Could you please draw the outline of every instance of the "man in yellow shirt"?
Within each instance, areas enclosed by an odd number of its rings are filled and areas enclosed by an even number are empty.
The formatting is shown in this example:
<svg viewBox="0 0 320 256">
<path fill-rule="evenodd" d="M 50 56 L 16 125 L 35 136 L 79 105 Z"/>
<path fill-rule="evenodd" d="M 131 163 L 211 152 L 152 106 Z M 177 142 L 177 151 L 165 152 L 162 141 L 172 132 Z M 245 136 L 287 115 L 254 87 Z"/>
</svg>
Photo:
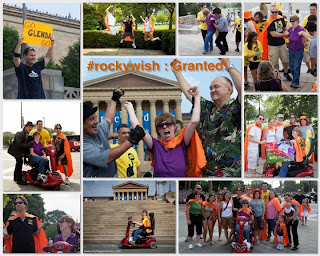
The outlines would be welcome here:
<svg viewBox="0 0 320 256">
<path fill-rule="evenodd" d="M 262 187 L 261 200 L 262 198 L 265 202 L 266 207 L 267 206 L 269 202 L 269 194 L 270 190 L 268 190 L 268 185 L 265 181 L 263 184 L 262 182 Z"/>
<path fill-rule="evenodd" d="M 40 134 L 40 142 L 44 145 L 42 146 L 46 147 L 48 143 L 49 144 L 51 140 L 49 132 L 47 130 L 43 129 L 43 122 L 40 120 L 39 119 L 36 123 L 36 129 L 31 130 L 31 133 L 30 131 L 29 135 L 33 135 L 34 132 L 38 131 Z"/>
<path fill-rule="evenodd" d="M 238 52 L 239 52 L 239 45 L 241 41 L 241 28 L 242 30 L 241 22 L 242 18 L 241 20 L 241 13 L 242 13 L 240 9 L 238 11 L 238 15 L 235 19 L 233 31 L 234 34 L 236 28 L 236 38 L 235 36 L 236 47 L 235 51 Z"/>
<path fill-rule="evenodd" d="M 150 220 L 148 216 L 147 210 L 143 209 L 141 214 L 142 216 L 141 223 L 139 222 L 133 221 L 132 223 L 137 225 L 140 227 L 132 232 L 132 236 L 129 239 L 129 243 L 133 244 L 137 241 L 139 234 L 140 234 L 144 231 L 146 231 L 148 233 L 152 232 L 151 228 L 151 224 Z"/>
<path fill-rule="evenodd" d="M 207 33 L 207 29 L 206 18 L 203 13 L 202 11 L 207 8 L 205 4 L 202 4 L 201 7 L 201 11 L 198 12 L 197 17 L 197 21 L 200 22 L 200 26 L 202 34 L 203 40 L 204 42 Z"/>
<path fill-rule="evenodd" d="M 140 164 L 140 162 L 136 151 L 134 148 L 130 147 L 127 151 L 123 153 L 120 157 L 116 159 L 117 169 L 119 179 L 120 178 L 129 178 L 127 177 L 134 178 L 141 177 L 141 173 L 139 168 Z M 123 143 L 128 140 L 130 134 L 130 130 L 127 124 L 121 124 L 117 127 L 118 139 L 118 144 L 111 145 L 111 148 L 115 148 Z"/>
</svg>

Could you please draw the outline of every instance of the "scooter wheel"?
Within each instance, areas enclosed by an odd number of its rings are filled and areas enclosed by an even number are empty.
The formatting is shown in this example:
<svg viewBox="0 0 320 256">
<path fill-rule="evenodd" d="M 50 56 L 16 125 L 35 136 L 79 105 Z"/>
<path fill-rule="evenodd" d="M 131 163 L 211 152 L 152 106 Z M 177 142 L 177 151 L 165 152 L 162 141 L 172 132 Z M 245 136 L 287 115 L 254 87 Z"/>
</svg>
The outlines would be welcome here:
<svg viewBox="0 0 320 256">
<path fill-rule="evenodd" d="M 153 249 L 155 249 L 157 247 L 156 242 L 152 241 L 150 244 L 150 248 Z"/>
<path fill-rule="evenodd" d="M 61 179 L 61 175 L 57 172 L 53 172 L 52 175 L 53 177 L 57 179 Z"/>
</svg>

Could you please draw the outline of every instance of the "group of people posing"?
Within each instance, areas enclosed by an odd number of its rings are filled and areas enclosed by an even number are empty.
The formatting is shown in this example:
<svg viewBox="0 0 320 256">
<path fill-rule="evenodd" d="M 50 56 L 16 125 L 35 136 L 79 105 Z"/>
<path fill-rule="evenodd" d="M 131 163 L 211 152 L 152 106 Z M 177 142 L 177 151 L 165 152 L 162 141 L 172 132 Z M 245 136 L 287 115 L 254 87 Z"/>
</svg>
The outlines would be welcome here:
<svg viewBox="0 0 320 256">
<path fill-rule="evenodd" d="M 128 14 L 122 24 L 123 28 L 123 30 L 120 42 L 121 44 L 125 41 L 131 41 L 132 43 L 132 47 L 136 49 L 134 30 L 134 25 L 136 20 L 134 16 L 131 13 L 129 16 Z M 153 42 L 157 40 L 162 40 L 158 37 L 153 37 L 154 31 L 154 26 L 152 20 L 153 16 L 155 12 L 154 8 L 153 11 L 150 17 L 145 17 L 144 19 L 141 15 L 140 17 L 144 25 L 144 31 L 143 29 L 144 36 L 144 40 Z M 105 23 L 106 27 L 107 28 L 101 32 L 110 35 L 115 35 L 119 33 L 119 31 L 116 27 L 116 20 L 114 11 L 111 12 L 108 10 L 114 6 L 110 5 L 106 10 Z"/>
<path fill-rule="evenodd" d="M 43 122 L 39 119 L 36 123 L 36 128 L 33 129 L 34 126 L 32 122 L 28 121 L 23 128 L 22 131 L 16 133 L 13 140 L 9 146 L 8 153 L 15 157 L 16 163 L 14 173 L 14 181 L 21 185 L 25 185 L 28 183 L 23 178 L 22 168 L 24 161 L 28 160 L 37 163 L 39 166 L 39 173 L 37 178 L 39 181 L 46 182 L 47 175 L 50 171 L 49 161 L 44 148 L 46 148 L 48 144 L 54 145 L 56 150 L 56 156 L 55 154 L 57 169 L 61 172 L 65 174 L 65 184 L 70 185 L 69 177 L 73 174 L 72 161 L 69 143 L 67 137 L 62 132 L 62 127 L 59 123 L 54 126 L 55 133 L 52 134 L 52 138 L 47 130 L 43 128 Z M 32 135 L 32 139 L 28 137 Z"/>
<path fill-rule="evenodd" d="M 213 236 L 215 223 L 218 222 L 218 242 L 222 241 L 221 236 L 223 228 L 226 241 L 225 245 L 237 242 L 239 234 L 239 225 L 236 221 L 237 217 L 244 216 L 248 221 L 244 224 L 243 235 L 247 242 L 250 244 L 252 235 L 256 244 L 259 245 L 261 240 L 270 241 L 273 234 L 277 249 L 281 250 L 285 247 L 292 247 L 291 231 L 293 238 L 293 246 L 290 250 L 298 250 L 299 242 L 297 229 L 300 218 L 302 221 L 302 225 L 307 225 L 307 217 L 311 210 L 308 199 L 303 196 L 300 189 L 294 197 L 289 193 L 283 195 L 284 202 L 281 206 L 281 200 L 277 195 L 276 190 L 268 190 L 268 184 L 263 182 L 261 190 L 257 188 L 252 191 L 249 185 L 245 186 L 245 191 L 240 185 L 236 189 L 236 195 L 232 196 L 226 187 L 218 191 L 216 195 L 212 193 L 206 197 L 201 192 L 201 185 L 196 185 L 192 194 L 188 195 L 186 207 L 186 216 L 188 227 L 188 236 L 186 240 L 189 249 L 193 248 L 192 240 L 194 235 L 194 229 L 196 226 L 196 247 L 206 246 L 208 241 L 210 245 L 214 245 Z M 200 243 L 200 238 L 203 230 L 203 244 Z M 209 240 L 206 239 L 208 234 Z"/>
<path fill-rule="evenodd" d="M 227 59 L 223 62 L 230 75 L 238 92 L 238 98 L 230 102 L 230 97 L 233 91 L 233 83 L 226 77 L 215 77 L 210 86 L 210 93 L 212 101 L 200 97 L 199 88 L 188 83 L 183 76 L 180 71 L 173 71 L 185 96 L 193 105 L 191 121 L 176 137 L 176 119 L 171 113 L 160 113 L 154 120 L 157 134 L 161 139 L 154 138 L 142 128 L 131 102 L 125 102 L 125 108 L 129 115 L 132 128 L 125 127 L 126 135 L 118 146 L 110 148 L 108 140 L 112 135 L 110 131 L 110 126 L 113 122 L 117 106 L 124 91 L 119 88 L 114 90 L 112 98 L 104 117 L 99 124 L 96 113 L 97 108 L 84 102 L 83 126 L 84 140 L 84 177 L 111 177 L 118 176 L 116 160 L 122 155 L 130 155 L 126 153 L 134 144 L 138 144 L 141 139 L 152 154 L 153 177 L 199 177 L 208 171 L 222 173 L 223 168 L 227 166 L 231 168 L 240 168 L 240 144 L 235 137 L 240 136 L 241 126 L 241 109 L 240 104 L 241 94 L 241 74 Z M 216 145 L 221 141 L 233 149 L 232 153 L 239 151 L 239 155 L 230 155 L 226 152 L 215 160 L 213 152 L 217 149 Z M 134 162 L 126 161 L 130 164 L 124 167 L 125 171 Z M 226 121 L 228 124 L 228 129 L 223 128 Z M 207 132 L 213 130 L 217 133 Z"/>
<path fill-rule="evenodd" d="M 289 113 L 289 123 L 284 124 L 284 114 L 278 114 L 276 120 L 273 118 L 268 118 L 268 126 L 262 130 L 261 124 L 262 125 L 265 119 L 262 114 L 257 115 L 255 122 L 247 127 L 245 139 L 245 172 L 250 172 L 250 176 L 254 178 L 257 174 L 256 171 L 259 160 L 259 145 L 261 145 L 261 155 L 263 159 L 266 159 L 266 147 L 263 146 L 267 143 L 277 143 L 285 141 L 289 141 L 294 149 L 295 162 L 302 162 L 306 156 L 306 141 L 311 138 L 315 137 L 314 131 L 312 126 L 309 122 L 309 118 L 305 116 L 301 116 L 299 119 L 300 123 L 296 122 L 296 117 L 294 113 Z M 281 168 L 278 177 L 286 177 L 289 165 L 290 162 L 282 162 Z M 314 163 L 314 156 L 312 154 L 310 158 L 311 163 Z M 265 162 L 263 168 L 265 170 L 267 166 L 267 162 Z"/>
<path fill-rule="evenodd" d="M 280 5 L 270 5 L 270 17 L 266 17 L 260 12 L 256 12 L 253 16 L 250 11 L 244 10 L 244 40 L 245 38 L 244 53 L 245 79 L 244 84 L 246 90 L 249 85 L 247 73 L 248 66 L 252 74 L 254 86 L 253 90 L 260 91 L 289 91 L 281 79 L 279 65 L 279 58 L 281 61 L 285 79 L 292 82 L 290 86 L 296 88 L 300 88 L 300 73 L 302 61 L 307 65 L 308 69 L 307 73 L 310 73 L 316 77 L 317 41 L 317 4 L 313 2 L 310 6 L 310 15 L 307 15 L 301 23 L 301 18 L 297 15 L 293 15 L 287 19 L 279 9 Z"/>
</svg>

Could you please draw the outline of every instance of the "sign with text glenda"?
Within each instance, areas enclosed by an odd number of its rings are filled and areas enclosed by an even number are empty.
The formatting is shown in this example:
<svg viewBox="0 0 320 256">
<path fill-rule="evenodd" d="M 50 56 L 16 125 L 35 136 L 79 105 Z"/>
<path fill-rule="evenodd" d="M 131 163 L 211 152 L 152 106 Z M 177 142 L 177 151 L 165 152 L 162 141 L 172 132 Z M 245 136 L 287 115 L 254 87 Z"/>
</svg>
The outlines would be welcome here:
<svg viewBox="0 0 320 256">
<path fill-rule="evenodd" d="M 24 36 L 23 43 L 37 45 L 45 47 L 49 47 L 51 46 L 51 42 L 50 38 L 52 37 L 53 31 L 53 26 L 51 25 L 46 24 L 27 20 L 24 21 L 23 36 Z"/>
</svg>

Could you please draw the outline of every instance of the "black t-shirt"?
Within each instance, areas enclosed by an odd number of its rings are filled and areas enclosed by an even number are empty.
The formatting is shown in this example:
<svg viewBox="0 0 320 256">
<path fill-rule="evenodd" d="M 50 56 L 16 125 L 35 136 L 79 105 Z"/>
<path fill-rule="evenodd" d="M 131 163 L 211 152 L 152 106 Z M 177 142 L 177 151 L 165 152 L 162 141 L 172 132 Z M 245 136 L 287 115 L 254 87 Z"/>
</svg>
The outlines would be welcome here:
<svg viewBox="0 0 320 256">
<path fill-rule="evenodd" d="M 37 226 L 36 218 L 26 217 L 25 217 L 23 223 L 20 218 L 16 218 L 15 220 L 11 220 L 9 221 L 9 225 L 7 228 L 8 234 L 13 234 L 12 243 L 13 241 L 12 248 L 12 253 L 35 253 L 35 246 L 33 237 L 33 233 L 37 231 L 38 227 Z"/>
<path fill-rule="evenodd" d="M 17 99 L 45 99 L 41 77 L 41 70 L 45 68 L 45 61 L 44 59 L 38 62 L 37 62 L 31 66 L 28 66 L 21 62 L 18 68 L 16 66 L 15 68 L 15 72 L 18 79 L 18 95 Z"/>
<path fill-rule="evenodd" d="M 299 126 L 294 124 L 289 126 L 288 126 L 284 128 L 284 131 L 287 132 L 288 136 L 289 141 L 290 140 L 293 140 L 294 139 L 292 135 L 292 132 L 295 127 L 297 127 Z"/>
<path fill-rule="evenodd" d="M 125 24 L 125 31 L 123 32 L 132 33 L 132 26 L 133 22 L 131 21 L 127 21 L 129 22 L 124 21 L 123 24 Z"/>
<path fill-rule="evenodd" d="M 255 84 L 255 90 L 258 91 L 282 91 L 281 82 L 282 81 L 278 78 L 267 81 L 257 81 Z"/>
<path fill-rule="evenodd" d="M 55 136 L 53 136 L 53 139 L 54 145 L 56 148 L 56 155 L 58 156 L 62 156 L 60 155 L 64 154 L 64 146 L 65 140 L 59 137 Z"/>
<path fill-rule="evenodd" d="M 195 194 L 193 193 L 191 194 L 189 194 L 187 198 L 187 203 L 190 199 L 194 199 L 195 198 Z M 205 195 L 204 197 L 203 193 L 201 193 L 201 198 L 204 203 L 205 200 Z"/>
<path fill-rule="evenodd" d="M 234 196 L 233 198 L 232 196 L 233 203 L 233 207 L 238 209 L 242 208 L 240 201 L 243 200 L 239 197 Z M 233 211 L 233 217 L 236 218 L 237 216 L 237 212 L 239 211 Z"/>
<path fill-rule="evenodd" d="M 295 200 L 298 202 L 299 202 L 300 206 L 302 204 L 302 200 L 306 198 L 305 196 L 301 194 L 300 197 L 297 193 L 293 198 Z"/>
<path fill-rule="evenodd" d="M 268 32 L 268 45 L 275 46 L 279 46 L 285 44 L 285 39 L 284 41 L 283 37 L 272 37 L 270 34 L 270 32 L 274 31 L 279 33 L 283 33 L 284 30 L 282 30 L 286 27 L 286 23 L 284 19 L 285 18 L 281 18 L 281 19 L 274 20 L 269 26 L 267 30 Z"/>
</svg>

